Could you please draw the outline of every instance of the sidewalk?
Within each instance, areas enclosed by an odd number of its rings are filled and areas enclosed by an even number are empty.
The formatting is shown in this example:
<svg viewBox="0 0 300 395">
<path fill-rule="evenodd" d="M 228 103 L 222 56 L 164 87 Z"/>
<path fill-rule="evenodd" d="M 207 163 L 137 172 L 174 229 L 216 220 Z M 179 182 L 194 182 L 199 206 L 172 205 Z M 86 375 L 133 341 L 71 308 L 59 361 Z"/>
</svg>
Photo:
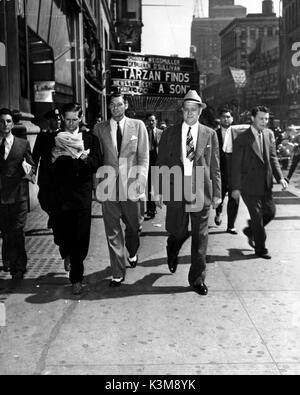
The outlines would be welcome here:
<svg viewBox="0 0 300 395">
<path fill-rule="evenodd" d="M 272 261 L 264 261 L 255 257 L 242 231 L 248 217 L 245 205 L 241 205 L 237 226 L 240 232 L 236 237 L 226 233 L 226 218 L 220 228 L 215 228 L 212 211 L 210 234 L 207 283 L 210 294 L 204 298 L 189 290 L 187 279 L 190 262 L 190 241 L 186 242 L 181 252 L 180 264 L 175 275 L 170 275 L 166 262 L 166 234 L 164 230 L 164 212 L 160 212 L 155 221 L 145 222 L 141 238 L 140 263 L 136 269 L 128 269 L 125 285 L 116 290 L 108 287 L 110 275 L 109 260 L 100 206 L 94 203 L 90 252 L 86 264 L 85 291 L 80 301 L 71 295 L 69 282 L 50 232 L 45 230 L 47 219 L 39 209 L 29 215 L 27 230 L 27 247 L 29 258 L 29 271 L 21 288 L 12 289 L 9 276 L 0 271 L 0 307 L 6 310 L 6 322 L 0 321 L 0 374 L 54 374 L 149 375 L 262 374 L 300 374 L 300 267 L 299 263 L 300 249 L 300 199 L 279 192 L 280 188 L 276 186 L 278 198 L 277 217 L 268 227 L 268 246 L 273 257 Z M 290 191 L 300 196 L 299 190 L 292 187 Z"/>
</svg>

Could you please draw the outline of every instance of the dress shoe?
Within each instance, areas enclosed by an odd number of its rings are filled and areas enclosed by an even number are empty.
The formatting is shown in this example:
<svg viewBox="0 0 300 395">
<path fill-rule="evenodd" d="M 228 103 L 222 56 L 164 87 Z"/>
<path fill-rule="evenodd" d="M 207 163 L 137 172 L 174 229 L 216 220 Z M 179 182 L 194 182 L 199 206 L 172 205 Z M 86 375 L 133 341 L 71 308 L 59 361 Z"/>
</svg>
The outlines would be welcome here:
<svg viewBox="0 0 300 395">
<path fill-rule="evenodd" d="M 177 256 L 173 257 L 175 256 L 171 257 L 168 257 L 168 266 L 171 273 L 174 274 L 176 273 L 178 265 L 178 258 Z"/>
<path fill-rule="evenodd" d="M 244 235 L 246 236 L 248 240 L 248 244 L 253 248 L 255 248 L 255 244 L 253 236 L 250 227 L 249 229 L 248 227 L 243 230 Z"/>
<path fill-rule="evenodd" d="M 219 226 L 222 224 L 222 215 L 220 214 L 218 215 L 216 215 L 214 220 L 216 225 Z"/>
<path fill-rule="evenodd" d="M 5 264 L 4 263 L 2 270 L 4 271 L 2 272 L 9 273 L 10 271 L 10 266 Z"/>
<path fill-rule="evenodd" d="M 129 257 L 128 260 L 129 265 L 130 263 L 131 268 L 136 268 L 138 263 L 138 256 L 136 256 L 132 258 Z"/>
<path fill-rule="evenodd" d="M 238 233 L 236 229 L 234 228 L 230 229 L 229 227 L 227 230 L 227 234 L 228 233 L 232 235 L 238 235 Z"/>
<path fill-rule="evenodd" d="M 112 279 L 110 282 L 110 288 L 115 288 L 120 287 L 125 280 L 125 278 L 122 278 L 118 279 Z"/>
<path fill-rule="evenodd" d="M 71 270 L 71 265 L 70 258 L 68 255 L 68 257 L 64 259 L 64 268 L 66 272 L 70 272 Z"/>
<path fill-rule="evenodd" d="M 194 288 L 195 292 L 199 294 L 199 295 L 206 296 L 208 293 L 208 289 L 206 285 L 204 284 L 206 283 L 200 283 L 202 284 L 195 285 Z"/>
<path fill-rule="evenodd" d="M 258 257 L 266 260 L 270 260 L 273 258 L 269 255 L 268 251 L 256 251 L 255 254 Z"/>
<path fill-rule="evenodd" d="M 47 224 L 47 229 L 52 229 L 53 227 L 53 222 L 51 218 L 49 217 Z"/>
<path fill-rule="evenodd" d="M 76 296 L 77 296 L 81 295 L 82 291 L 82 284 L 83 283 L 79 282 L 72 285 L 72 294 Z"/>
<path fill-rule="evenodd" d="M 12 280 L 23 280 L 24 278 L 24 273 L 20 271 L 12 275 Z"/>
</svg>

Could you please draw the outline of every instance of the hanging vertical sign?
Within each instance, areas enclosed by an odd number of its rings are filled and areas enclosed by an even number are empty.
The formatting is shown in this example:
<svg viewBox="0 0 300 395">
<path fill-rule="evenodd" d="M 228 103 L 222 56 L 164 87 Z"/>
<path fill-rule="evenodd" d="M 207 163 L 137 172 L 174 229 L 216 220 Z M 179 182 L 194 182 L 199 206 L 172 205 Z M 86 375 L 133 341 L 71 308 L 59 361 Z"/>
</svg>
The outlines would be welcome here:
<svg viewBox="0 0 300 395">
<path fill-rule="evenodd" d="M 291 45 L 291 49 L 289 59 L 289 74 L 287 77 L 287 92 L 289 96 L 296 96 L 300 99 L 300 42 L 293 42 Z"/>
<path fill-rule="evenodd" d="M 0 67 L 5 67 L 6 65 L 6 45 L 5 47 L 4 43 L 0 42 Z"/>
</svg>

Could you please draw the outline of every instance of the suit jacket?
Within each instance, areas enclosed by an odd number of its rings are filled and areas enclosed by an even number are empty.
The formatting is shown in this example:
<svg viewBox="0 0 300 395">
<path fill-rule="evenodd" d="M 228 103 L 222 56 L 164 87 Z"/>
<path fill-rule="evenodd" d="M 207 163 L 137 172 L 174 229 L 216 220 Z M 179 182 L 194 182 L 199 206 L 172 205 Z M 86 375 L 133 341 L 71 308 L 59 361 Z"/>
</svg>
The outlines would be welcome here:
<svg viewBox="0 0 300 395">
<path fill-rule="evenodd" d="M 56 210 L 69 210 L 88 209 L 91 207 L 92 197 L 93 175 L 102 164 L 103 160 L 100 149 L 99 142 L 95 136 L 89 132 L 81 132 L 83 135 L 84 146 L 85 150 L 90 150 L 90 153 L 85 161 L 81 159 L 74 159 L 68 156 L 62 156 L 57 159 L 52 166 L 54 195 L 54 206 Z"/>
<path fill-rule="evenodd" d="M 3 204 L 13 204 L 25 201 L 28 199 L 28 180 L 24 179 L 25 173 L 22 166 L 23 160 L 25 159 L 27 163 L 33 166 L 33 171 L 35 171 L 35 165 L 31 155 L 31 151 L 29 143 L 27 140 L 16 137 L 14 137 L 14 142 L 8 157 L 4 162 L 0 163 L 0 202 Z"/>
<path fill-rule="evenodd" d="M 231 182 L 231 171 L 232 163 L 228 156 L 227 157 L 224 151 L 223 152 L 224 141 L 222 132 L 222 128 L 218 128 L 216 131 L 218 137 L 220 156 L 220 167 L 221 171 L 222 183 L 227 185 L 230 186 Z M 232 141 L 233 142 L 235 141 L 238 136 L 249 128 L 249 125 L 232 125 L 231 127 Z"/>
<path fill-rule="evenodd" d="M 219 148 L 217 136 L 215 131 L 202 124 L 199 124 L 198 138 L 194 161 L 193 182 L 193 192 L 197 193 L 194 186 L 198 186 L 198 193 L 202 194 L 204 198 L 204 206 L 209 207 L 212 203 L 213 197 L 221 199 L 221 180 L 219 158 Z M 160 141 L 157 165 L 160 167 L 165 166 L 170 169 L 174 167 L 180 167 L 183 175 L 182 140 L 182 125 L 180 124 L 165 130 Z M 181 202 L 173 201 L 174 193 L 174 185 L 175 179 L 171 177 L 170 184 L 171 200 L 165 202 L 167 206 L 178 207 L 182 207 L 183 197 Z M 204 184 L 200 183 L 196 183 L 196 167 L 202 168 L 204 172 Z"/>
<path fill-rule="evenodd" d="M 158 149 L 163 132 L 163 130 L 156 128 L 154 130 L 154 140 L 156 148 L 157 153 L 158 153 Z M 150 133 L 150 129 L 146 129 L 148 130 L 148 134 Z M 150 136 L 149 138 L 149 144 L 150 142 Z M 151 147 L 148 148 L 151 149 Z"/>
<path fill-rule="evenodd" d="M 255 138 L 251 128 L 249 128 L 246 132 L 241 134 L 234 142 L 233 156 L 232 161 L 232 190 L 239 190 L 244 194 L 254 196 L 263 196 L 267 191 L 271 191 L 273 186 L 273 175 L 274 175 L 278 183 L 283 177 L 282 173 L 276 152 L 275 138 L 273 132 L 267 128 L 263 133 L 264 147 L 264 155 L 262 155 L 257 141 Z"/>
<path fill-rule="evenodd" d="M 122 196 L 127 196 L 128 188 L 134 181 L 138 181 L 145 189 L 147 184 L 149 164 L 149 140 L 147 130 L 145 125 L 142 121 L 128 118 L 126 118 L 124 126 L 121 151 L 119 157 L 116 149 L 114 145 L 111 132 L 110 121 L 107 121 L 95 126 L 94 133 L 99 139 L 101 152 L 103 156 L 104 166 L 114 170 L 116 177 L 115 182 L 119 180 Z M 106 196 L 97 194 L 97 198 L 102 201 L 114 195 Z M 99 184 L 108 178 L 102 174 L 99 178 Z M 110 191 L 114 193 L 116 184 L 110 186 Z M 135 169 L 138 172 L 135 174 Z"/>
<path fill-rule="evenodd" d="M 47 188 L 51 187 L 52 181 L 53 183 L 51 170 L 52 164 L 52 149 L 55 144 L 55 137 L 57 136 L 57 132 L 45 131 L 47 132 L 40 132 L 37 138 L 33 149 L 32 156 L 34 161 L 36 165 L 39 169 L 38 176 L 38 184 L 40 188 Z"/>
</svg>

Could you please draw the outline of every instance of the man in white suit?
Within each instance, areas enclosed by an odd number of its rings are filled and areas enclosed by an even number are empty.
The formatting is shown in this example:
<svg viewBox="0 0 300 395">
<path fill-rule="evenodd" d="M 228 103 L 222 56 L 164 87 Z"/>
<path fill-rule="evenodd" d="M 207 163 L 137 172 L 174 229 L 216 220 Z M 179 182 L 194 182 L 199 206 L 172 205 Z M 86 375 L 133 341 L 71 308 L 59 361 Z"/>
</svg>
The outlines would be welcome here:
<svg viewBox="0 0 300 395">
<path fill-rule="evenodd" d="M 128 118 L 124 115 L 128 107 L 128 102 L 122 94 L 113 93 L 109 106 L 112 116 L 110 120 L 95 126 L 94 133 L 99 139 L 101 149 L 104 159 L 104 168 L 99 169 L 98 173 L 99 183 L 96 194 L 98 200 L 103 203 L 103 215 L 110 256 L 112 275 L 110 287 L 119 287 L 125 279 L 126 271 L 126 257 L 125 246 L 128 252 L 128 261 L 131 267 L 135 268 L 138 262 L 137 252 L 139 248 L 140 208 L 139 198 L 144 196 L 147 182 L 149 165 L 149 144 L 148 135 L 145 125 L 142 121 Z M 121 225 L 121 218 L 125 225 L 125 242 Z"/>
</svg>

